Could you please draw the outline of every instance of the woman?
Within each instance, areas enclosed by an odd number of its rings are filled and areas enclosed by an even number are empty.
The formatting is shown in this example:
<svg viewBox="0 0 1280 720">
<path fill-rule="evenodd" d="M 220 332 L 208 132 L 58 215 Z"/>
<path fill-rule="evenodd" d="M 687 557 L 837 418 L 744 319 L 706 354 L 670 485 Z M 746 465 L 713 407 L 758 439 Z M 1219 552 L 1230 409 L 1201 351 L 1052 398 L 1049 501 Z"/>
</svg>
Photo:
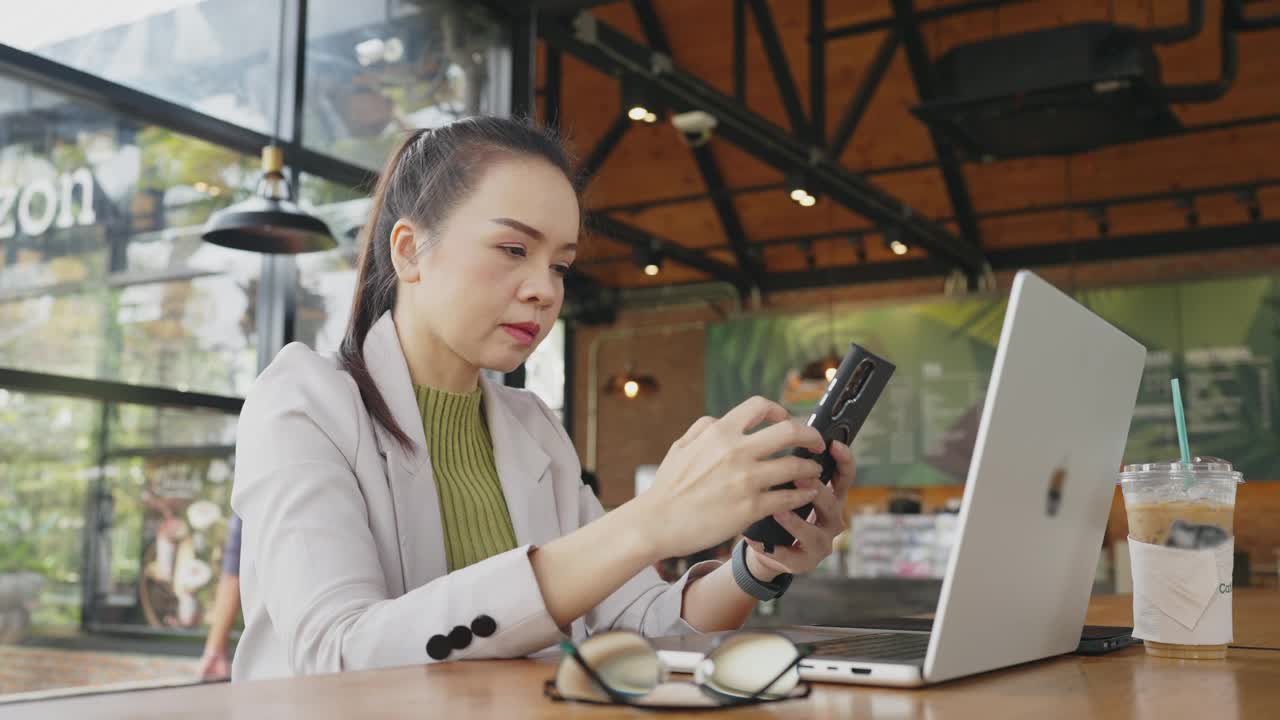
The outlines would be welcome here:
<svg viewBox="0 0 1280 720">
<path fill-rule="evenodd" d="M 672 445 L 650 489 L 607 515 L 583 484 L 577 455 L 559 422 L 535 395 L 486 381 L 482 368 L 510 371 L 526 360 L 557 318 L 580 231 L 580 208 L 566 155 L 554 136 L 518 121 L 477 117 L 414 134 L 388 159 L 375 193 L 348 330 L 336 359 L 324 358 L 299 343 L 285 347 L 256 381 L 240 415 L 233 508 L 243 519 L 241 578 L 246 624 L 234 661 L 233 678 L 241 680 L 449 660 L 524 656 L 560 640 L 623 627 L 651 635 L 731 629 L 743 624 L 758 598 L 776 594 L 786 573 L 808 572 L 831 551 L 831 539 L 843 528 L 842 497 L 855 472 L 848 447 L 833 446 L 840 474 L 832 489 L 818 483 L 819 465 L 803 458 L 770 456 L 792 447 L 824 448 L 818 432 L 790 421 L 781 405 L 754 397 L 719 419 L 703 417 Z M 799 541 L 766 556 L 758 546 L 739 552 L 737 577 L 731 564 L 701 563 L 669 586 L 652 569 L 653 562 L 718 544 L 774 512 Z M 808 523 L 789 511 L 809 501 L 816 507 Z M 768 491 L 788 480 L 797 489 Z"/>
</svg>

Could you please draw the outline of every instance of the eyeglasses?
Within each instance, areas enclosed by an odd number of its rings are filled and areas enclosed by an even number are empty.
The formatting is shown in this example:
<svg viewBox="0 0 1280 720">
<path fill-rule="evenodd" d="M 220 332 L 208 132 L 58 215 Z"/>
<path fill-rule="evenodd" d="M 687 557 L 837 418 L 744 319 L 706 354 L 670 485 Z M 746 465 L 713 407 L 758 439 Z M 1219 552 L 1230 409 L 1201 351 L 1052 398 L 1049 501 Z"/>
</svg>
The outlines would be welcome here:
<svg viewBox="0 0 1280 720">
<path fill-rule="evenodd" d="M 612 631 L 592 637 L 578 646 L 567 640 L 559 643 L 564 655 L 553 679 L 546 682 L 543 693 L 551 699 L 607 704 L 612 703 L 655 708 L 713 708 L 803 698 L 809 695 L 809 686 L 800 682 L 797 665 L 811 653 L 807 646 L 798 646 L 780 634 L 763 631 L 741 631 L 727 635 L 696 667 L 693 682 L 668 681 L 666 667 L 646 638 L 631 631 Z"/>
</svg>

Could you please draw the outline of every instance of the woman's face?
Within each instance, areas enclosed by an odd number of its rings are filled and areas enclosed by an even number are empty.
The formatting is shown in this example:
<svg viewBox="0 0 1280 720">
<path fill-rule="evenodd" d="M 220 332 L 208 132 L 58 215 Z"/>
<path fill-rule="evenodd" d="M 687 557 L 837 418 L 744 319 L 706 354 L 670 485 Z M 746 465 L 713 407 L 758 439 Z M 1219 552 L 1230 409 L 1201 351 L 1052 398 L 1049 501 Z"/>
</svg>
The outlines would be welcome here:
<svg viewBox="0 0 1280 720">
<path fill-rule="evenodd" d="M 547 334 L 559 314 L 564 296 L 564 277 L 575 258 L 580 216 L 577 197 L 563 173 L 549 162 L 531 158 L 509 158 L 496 161 L 483 174 L 473 192 L 455 208 L 432 237 L 417 236 L 417 246 L 427 245 L 418 257 L 419 281 L 400 284 L 397 303 L 408 303 L 404 317 L 415 326 L 415 335 L 425 331 L 444 343 L 458 357 L 471 366 L 509 372 L 523 363 Z"/>
</svg>

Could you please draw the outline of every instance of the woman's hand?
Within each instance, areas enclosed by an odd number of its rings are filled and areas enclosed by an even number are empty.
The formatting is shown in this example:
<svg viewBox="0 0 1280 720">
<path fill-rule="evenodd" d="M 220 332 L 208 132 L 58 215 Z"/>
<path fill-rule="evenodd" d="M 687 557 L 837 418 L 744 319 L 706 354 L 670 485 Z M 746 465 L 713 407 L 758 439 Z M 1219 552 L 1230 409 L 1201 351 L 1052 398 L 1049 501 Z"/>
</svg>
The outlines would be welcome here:
<svg viewBox="0 0 1280 720">
<path fill-rule="evenodd" d="M 218 647 L 207 647 L 200 660 L 198 671 L 200 679 L 205 682 L 223 680 L 230 677 L 230 662 L 226 646 Z"/>
<path fill-rule="evenodd" d="M 790 511 L 821 497 L 819 478 L 822 467 L 815 461 L 789 455 L 771 458 L 775 453 L 801 446 L 817 453 L 825 447 L 819 432 L 792 420 L 786 408 L 762 397 L 752 397 L 719 419 L 704 417 L 695 422 L 684 435 L 674 443 L 659 468 L 653 486 L 633 501 L 642 505 L 644 519 L 658 557 L 671 557 L 689 554 L 717 544 L 737 534 L 752 523 L 771 514 Z M 796 489 L 770 491 L 771 487 L 790 481 L 799 485 Z M 768 421 L 771 426 L 754 433 L 748 431 Z"/>
<path fill-rule="evenodd" d="M 831 453 L 838 466 L 830 486 L 823 485 L 815 479 L 796 482 L 799 488 L 820 488 L 814 501 L 814 508 L 806 521 L 790 511 L 775 513 L 774 518 L 797 540 L 789 547 L 775 547 L 772 553 L 766 554 L 759 542 L 748 539 L 747 563 L 749 571 L 758 581 L 769 582 L 782 573 L 800 574 L 810 572 L 831 553 L 834 538 L 845 529 L 844 500 L 857 472 L 850 447 L 834 440 L 831 444 Z"/>
</svg>

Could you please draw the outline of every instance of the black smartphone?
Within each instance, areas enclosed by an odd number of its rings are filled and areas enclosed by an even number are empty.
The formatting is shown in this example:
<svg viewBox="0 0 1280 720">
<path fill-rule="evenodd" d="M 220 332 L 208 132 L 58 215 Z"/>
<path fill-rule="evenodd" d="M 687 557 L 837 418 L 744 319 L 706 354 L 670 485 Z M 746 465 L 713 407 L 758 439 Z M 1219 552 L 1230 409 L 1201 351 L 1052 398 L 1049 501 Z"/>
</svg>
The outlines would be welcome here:
<svg viewBox="0 0 1280 720">
<path fill-rule="evenodd" d="M 1080 641 L 1075 653 L 1083 655 L 1101 655 L 1140 643 L 1140 639 L 1132 637 L 1132 627 L 1085 625 L 1083 629 Z"/>
<path fill-rule="evenodd" d="M 895 371 L 896 366 L 855 343 L 851 345 L 809 419 L 807 424 L 820 432 L 828 445 L 834 440 L 847 444 L 851 444 Z M 750 526 L 744 533 L 746 537 L 760 542 L 769 553 L 776 546 L 789 546 L 795 538 L 772 517 L 767 517 Z M 829 484 L 834 474 L 836 464 L 828 449 L 816 455 L 806 449 L 795 449 L 791 454 L 819 461 L 822 466 L 821 481 Z M 793 510 L 800 518 L 807 518 L 812 509 L 812 503 Z M 794 488 L 794 484 L 789 482 L 773 489 Z"/>
</svg>

